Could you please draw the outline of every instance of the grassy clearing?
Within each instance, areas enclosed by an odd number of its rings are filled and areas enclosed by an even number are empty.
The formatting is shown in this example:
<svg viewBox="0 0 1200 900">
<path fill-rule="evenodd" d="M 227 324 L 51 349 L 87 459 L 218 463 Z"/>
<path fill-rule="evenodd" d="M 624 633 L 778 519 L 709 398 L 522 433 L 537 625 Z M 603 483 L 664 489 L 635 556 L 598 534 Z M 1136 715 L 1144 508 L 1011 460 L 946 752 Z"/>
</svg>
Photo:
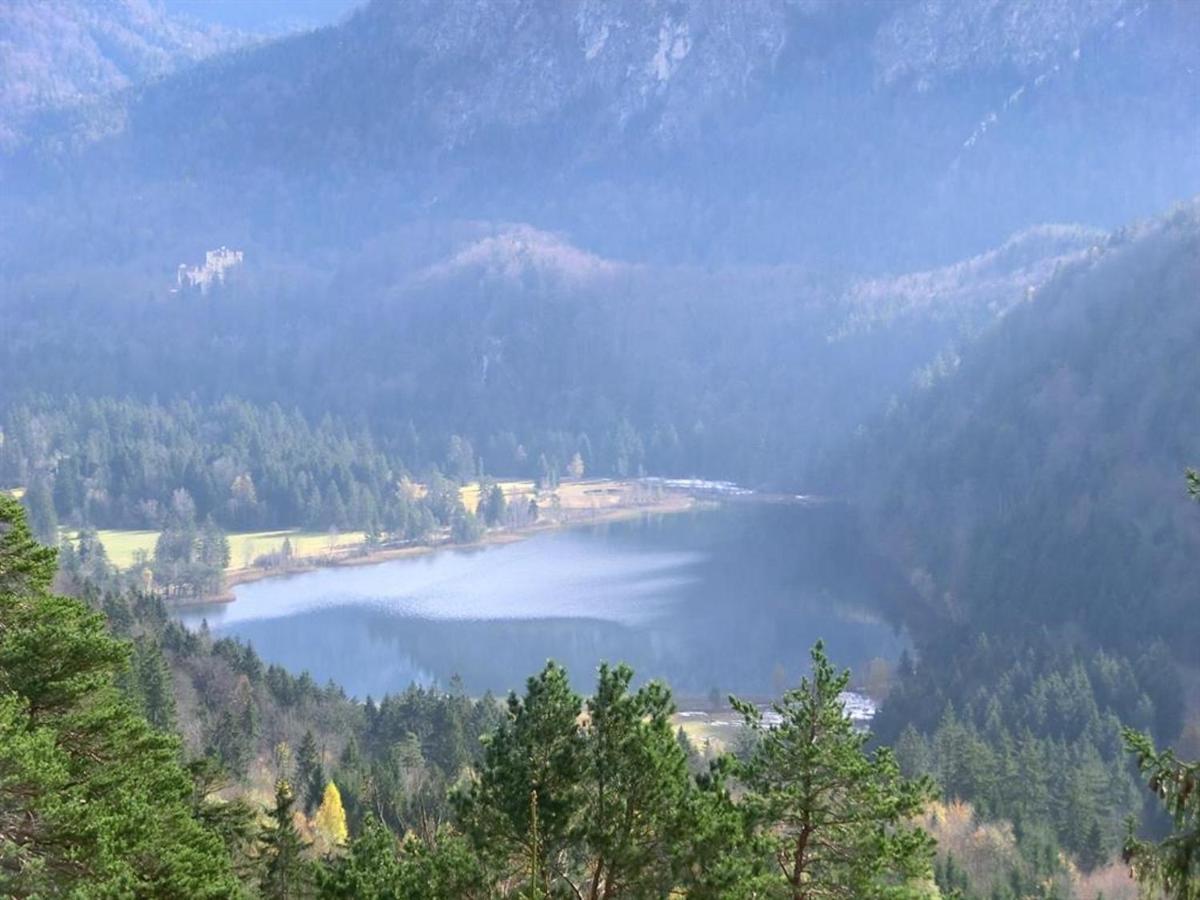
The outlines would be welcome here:
<svg viewBox="0 0 1200 900">
<path fill-rule="evenodd" d="M 155 530 L 99 530 L 97 534 L 111 562 L 121 568 L 127 568 L 133 565 L 139 552 L 144 552 L 147 557 L 152 557 L 159 532 Z M 72 538 L 78 538 L 75 533 Z"/>
<path fill-rule="evenodd" d="M 230 570 L 246 568 L 258 557 L 280 551 L 285 538 L 290 539 L 295 558 L 315 558 L 364 543 L 366 533 L 359 531 L 337 533 L 295 529 L 230 533 Z M 543 510 L 549 510 L 556 495 L 558 509 L 565 511 L 606 510 L 629 504 L 640 488 L 632 481 L 590 480 L 561 483 L 554 492 L 537 492 L 533 480 L 507 480 L 499 482 L 509 502 L 535 497 Z M 133 565 L 140 551 L 152 558 L 159 532 L 155 530 L 106 530 L 97 532 L 111 562 L 122 569 Z M 479 483 L 469 483 L 460 489 L 463 502 L 468 510 L 474 511 L 479 501 Z"/>
<path fill-rule="evenodd" d="M 557 495 L 560 508 L 566 510 L 585 510 L 613 508 L 627 504 L 637 487 L 634 482 L 615 480 L 589 480 L 562 482 L 555 491 L 536 492 L 534 481 L 526 480 L 497 481 L 502 488 L 508 501 L 519 499 L 527 500 L 536 496 L 541 506 L 553 495 Z M 460 495 L 467 510 L 474 511 L 479 503 L 479 483 L 473 482 L 460 487 Z"/>
<path fill-rule="evenodd" d="M 530 481 L 498 481 L 506 496 L 506 500 L 511 501 L 519 497 L 527 498 L 534 495 L 535 491 L 534 482 Z M 473 482 L 462 486 L 460 490 L 460 496 L 466 509 L 472 512 L 476 510 L 480 497 L 480 487 L 478 482 Z"/>
<path fill-rule="evenodd" d="M 702 751 L 706 746 L 714 753 L 729 752 L 733 747 L 742 727 L 736 713 L 730 709 L 718 713 L 678 714 L 672 717 L 672 725 L 676 728 L 682 728 L 692 745 Z"/>
<path fill-rule="evenodd" d="M 243 568 L 252 563 L 256 557 L 280 551 L 285 539 L 290 539 L 294 555 L 301 558 L 323 556 L 336 549 L 360 544 L 365 541 L 365 533 L 361 531 L 340 533 L 305 531 L 296 529 L 274 531 L 229 534 L 231 554 L 230 569 Z"/>
<path fill-rule="evenodd" d="M 639 490 L 639 486 L 632 481 L 609 480 L 585 480 L 585 481 L 561 483 L 556 491 L 563 509 L 599 509 L 614 508 L 627 505 Z"/>
<path fill-rule="evenodd" d="M 342 547 L 362 543 L 366 537 L 363 532 L 336 533 L 304 531 L 300 529 L 236 533 L 229 534 L 231 556 L 229 569 L 242 568 L 259 556 L 279 551 L 285 539 L 290 539 L 296 557 L 319 557 L 330 552 L 331 547 Z M 134 564 L 139 551 L 143 551 L 148 557 L 152 557 L 159 532 L 154 530 L 102 530 L 97 533 L 111 562 L 121 568 L 127 568 Z"/>
</svg>

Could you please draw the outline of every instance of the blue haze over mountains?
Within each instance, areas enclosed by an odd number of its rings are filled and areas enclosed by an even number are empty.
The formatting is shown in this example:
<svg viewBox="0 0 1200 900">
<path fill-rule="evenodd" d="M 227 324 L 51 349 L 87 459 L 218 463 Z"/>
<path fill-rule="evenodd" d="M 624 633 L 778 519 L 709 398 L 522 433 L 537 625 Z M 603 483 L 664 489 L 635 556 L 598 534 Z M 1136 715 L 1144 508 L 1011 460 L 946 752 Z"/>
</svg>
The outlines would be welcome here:
<svg viewBox="0 0 1200 900">
<path fill-rule="evenodd" d="M 39 249 L 71 246 L 80 263 L 116 256 L 173 257 L 206 243 L 244 246 L 260 258 L 354 252 L 374 236 L 415 223 L 522 222 L 564 235 L 586 250 L 624 260 L 674 264 L 799 263 L 875 272 L 928 266 L 979 253 L 1029 225 L 1052 221 L 1114 227 L 1200 190 L 1197 54 L 1200 14 L 1187 1 L 826 3 L 816 0 L 653 2 L 431 1 L 370 3 L 338 25 L 238 49 L 106 95 L 47 112 L 27 123 L 4 162 L 4 217 L 15 224 L 0 249 L 10 271 L 47 264 Z M 119 247 L 78 220 L 86 216 L 124 234 Z"/>
<path fill-rule="evenodd" d="M 370 3 L 322 28 L 272 39 L 180 17 L 142 0 L 12 4 L 0 12 L 9 54 L 0 118 L 0 318 L 8 343 L 0 361 L 0 405 L 40 394 L 273 403 L 371 434 L 412 469 L 445 462 L 451 436 L 465 437 L 493 474 L 530 476 L 537 459 L 587 449 L 592 474 L 698 474 L 778 489 L 862 496 L 892 555 L 908 564 L 928 602 L 953 619 L 970 602 L 1027 597 L 1034 621 L 1062 594 L 1085 584 L 1097 632 L 1172 634 L 1178 650 L 1197 647 L 1195 628 L 1177 628 L 1199 576 L 1200 534 L 1178 484 L 1200 445 L 1199 305 L 1200 5 L 1184 0 L 978 0 L 878 3 L 769 0 L 671 2 L 458 0 Z M 176 269 L 223 245 L 245 252 L 226 284 L 206 294 L 177 290 Z"/>
</svg>

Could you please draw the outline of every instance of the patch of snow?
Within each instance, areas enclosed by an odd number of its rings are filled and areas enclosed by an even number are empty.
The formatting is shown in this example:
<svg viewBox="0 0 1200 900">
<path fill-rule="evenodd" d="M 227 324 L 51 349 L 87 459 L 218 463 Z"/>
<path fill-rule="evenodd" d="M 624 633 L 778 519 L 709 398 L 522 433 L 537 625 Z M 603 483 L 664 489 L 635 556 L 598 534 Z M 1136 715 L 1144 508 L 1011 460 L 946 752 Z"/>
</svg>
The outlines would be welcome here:
<svg viewBox="0 0 1200 900">
<path fill-rule="evenodd" d="M 692 45 L 687 22 L 675 23 L 668 17 L 659 29 L 658 46 L 652 59 L 650 69 L 660 82 L 667 81 L 690 51 Z"/>
<path fill-rule="evenodd" d="M 603 24 L 599 30 L 591 36 L 585 48 L 585 59 L 589 61 L 593 60 L 603 49 L 608 39 L 610 32 L 608 24 Z"/>
<path fill-rule="evenodd" d="M 964 148 L 970 148 L 985 134 L 988 129 L 998 121 L 998 116 L 993 110 L 982 120 L 968 139 L 963 144 Z"/>
<path fill-rule="evenodd" d="M 739 486 L 732 482 L 690 478 L 670 478 L 649 477 L 641 479 L 644 484 L 661 486 L 666 488 L 732 496 L 746 496 L 753 495 L 754 491 Z"/>
</svg>

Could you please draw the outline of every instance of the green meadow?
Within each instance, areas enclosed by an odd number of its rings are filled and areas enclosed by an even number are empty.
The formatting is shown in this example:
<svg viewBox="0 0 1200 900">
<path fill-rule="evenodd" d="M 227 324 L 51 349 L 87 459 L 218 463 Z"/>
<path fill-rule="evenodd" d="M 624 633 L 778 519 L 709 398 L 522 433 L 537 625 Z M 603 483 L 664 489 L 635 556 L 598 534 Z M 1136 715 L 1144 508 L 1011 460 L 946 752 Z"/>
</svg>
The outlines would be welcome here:
<svg viewBox="0 0 1200 900">
<path fill-rule="evenodd" d="M 360 531 L 338 533 L 307 531 L 298 529 L 234 533 L 228 535 L 231 550 L 229 570 L 250 566 L 256 557 L 280 551 L 285 539 L 290 539 L 295 557 L 319 557 L 336 549 L 363 543 L 366 535 Z M 111 562 L 121 568 L 126 568 L 134 564 L 141 552 L 148 558 L 152 557 L 159 532 L 155 530 L 106 530 L 97 532 Z"/>
</svg>

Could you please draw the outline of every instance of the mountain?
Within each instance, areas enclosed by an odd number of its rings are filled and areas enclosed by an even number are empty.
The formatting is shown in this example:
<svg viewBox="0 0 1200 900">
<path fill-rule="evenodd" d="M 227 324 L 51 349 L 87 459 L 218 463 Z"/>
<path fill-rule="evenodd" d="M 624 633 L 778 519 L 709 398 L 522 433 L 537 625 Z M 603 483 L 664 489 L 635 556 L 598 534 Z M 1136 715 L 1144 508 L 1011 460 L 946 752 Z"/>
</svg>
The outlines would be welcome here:
<svg viewBox="0 0 1200 900">
<path fill-rule="evenodd" d="M 25 141 L 34 125 L 30 120 L 46 110 L 83 106 L 138 84 L 163 77 L 188 64 L 245 43 L 249 37 L 227 29 L 206 27 L 168 15 L 158 3 L 147 0 L 12 0 L 0 7 L 0 148 L 12 150 Z M 85 138 L 100 139 L 108 129 L 84 130 Z M 119 117 L 114 111 L 109 127 L 118 127 Z"/>
<path fill-rule="evenodd" d="M 572 244 L 565 236 L 517 224 L 464 223 L 448 229 L 412 229 L 382 234 L 359 252 L 312 256 L 292 265 L 249 252 L 217 281 L 179 286 L 171 269 L 93 271 L 84 283 L 69 274 L 25 279 L 0 301 L 0 314 L 17 335 L 0 358 L 0 399 L 11 405 L 44 396 L 191 398 L 216 404 L 228 396 L 301 410 L 314 425 L 328 414 L 359 424 L 413 469 L 446 462 L 444 451 L 454 434 L 469 441 L 492 473 L 534 475 L 540 454 L 564 466 L 579 446 L 594 474 L 699 474 L 802 490 L 820 458 L 836 455 L 848 437 L 958 357 L 1056 271 L 1105 238 L 1093 229 L 1063 226 L 1035 228 L 978 257 L 945 267 L 884 278 L 838 278 L 793 265 L 707 267 L 623 262 Z"/>
<path fill-rule="evenodd" d="M 217 400 L 227 395 L 300 409 L 315 422 L 332 411 L 411 448 L 410 429 L 420 430 L 431 463 L 453 435 L 469 438 L 497 472 L 535 465 L 534 446 L 566 461 L 582 438 L 616 471 L 694 472 L 804 489 L 808 475 L 883 411 L 955 371 L 996 323 L 1018 316 L 1057 269 L 1085 263 L 1111 227 L 1200 190 L 1200 94 L 1196 78 L 1200 22 L 1191 3 L 990 1 L 874 3 L 777 0 L 656 2 L 418 0 L 370 3 L 336 25 L 226 52 L 83 106 L 37 116 L 28 141 L 0 159 L 0 312 L 22 334 L 0 361 L 5 400 L 39 392 Z"/>
<path fill-rule="evenodd" d="M 104 111 L 42 119 L 29 146 L 4 160 L 5 214 L 24 224 L 0 244 L 0 262 L 21 271 L 56 266 L 68 247 L 79 265 L 111 258 L 157 260 L 225 243 L 280 257 L 343 251 L 413 223 L 520 222 L 559 234 L 606 257 L 645 262 L 805 263 L 875 274 L 929 267 L 980 253 L 1021 229 L 1046 221 L 1076 221 L 1112 227 L 1200 190 L 1200 94 L 1194 74 L 1200 52 L 1200 18 L 1188 2 L 969 0 L 965 2 L 830 3 L 813 0 L 650 2 L 438 1 L 370 4 L 338 25 L 228 54 L 122 94 Z"/>
<path fill-rule="evenodd" d="M 1200 461 L 1200 380 L 1193 351 L 1200 339 L 1200 202 L 1198 197 L 1159 219 L 1114 232 L 1074 259 L 1058 263 L 1056 273 L 1004 316 L 960 358 L 863 436 L 845 471 L 845 488 L 861 499 L 878 538 L 905 564 L 929 607 L 949 621 L 971 621 L 993 634 L 1049 627 L 1079 633 L 1131 650 L 1161 636 L 1192 664 L 1200 641 L 1194 589 L 1200 574 L 1200 516 L 1185 494 L 1184 469 Z"/>
</svg>

